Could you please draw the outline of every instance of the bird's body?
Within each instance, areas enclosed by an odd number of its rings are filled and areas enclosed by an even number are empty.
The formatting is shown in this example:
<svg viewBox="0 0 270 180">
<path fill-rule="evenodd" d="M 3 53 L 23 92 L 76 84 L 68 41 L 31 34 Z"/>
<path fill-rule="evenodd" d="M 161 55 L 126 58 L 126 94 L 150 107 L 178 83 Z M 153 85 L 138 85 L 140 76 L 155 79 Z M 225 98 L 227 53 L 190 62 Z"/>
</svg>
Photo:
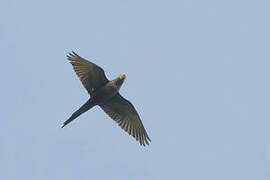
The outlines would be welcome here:
<svg viewBox="0 0 270 180">
<path fill-rule="evenodd" d="M 109 81 L 109 82 L 100 88 L 94 91 L 92 95 L 92 97 L 94 101 L 97 105 L 101 105 L 105 103 L 118 93 L 123 82 L 124 82 L 125 76 L 126 75 L 122 75 L 123 79 L 122 80 L 119 76 L 117 79 Z M 116 82 L 117 82 L 120 81 L 120 82 L 119 86 Z"/>
<path fill-rule="evenodd" d="M 96 65 L 82 58 L 73 52 L 73 54 L 69 53 L 68 59 L 71 63 L 76 73 L 87 90 L 90 95 L 90 99 L 75 112 L 72 115 L 69 119 L 65 121 L 62 127 L 66 126 L 69 123 L 79 116 L 93 107 L 97 105 L 101 107 L 111 118 L 117 122 L 119 126 L 139 141 L 141 145 L 149 144 L 150 139 L 147 134 L 144 128 L 139 116 L 134 107 L 130 102 L 122 97 L 119 93 L 119 91 L 126 77 L 124 74 L 122 74 L 114 80 L 109 81 L 106 77 L 103 69 Z"/>
</svg>

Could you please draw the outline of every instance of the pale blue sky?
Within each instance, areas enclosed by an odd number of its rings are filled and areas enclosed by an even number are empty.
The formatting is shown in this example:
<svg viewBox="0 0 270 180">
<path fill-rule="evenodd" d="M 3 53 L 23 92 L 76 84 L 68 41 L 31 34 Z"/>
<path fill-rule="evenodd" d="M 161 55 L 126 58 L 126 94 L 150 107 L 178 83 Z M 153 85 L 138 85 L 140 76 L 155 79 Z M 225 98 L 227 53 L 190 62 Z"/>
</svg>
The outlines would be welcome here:
<svg viewBox="0 0 270 180">
<path fill-rule="evenodd" d="M 75 180 L 103 179 L 120 180 L 161 180 L 166 179 L 205 180 L 266 180 L 270 179 L 270 117 L 269 110 L 270 44 L 269 1 L 232 1 L 195 0 L 173 1 L 59 1 L 1 0 L 0 5 L 0 38 L 1 60 L 0 72 L 1 92 L 0 163 L 0 179 L 11 180 L 23 179 L 32 180 Z M 60 128 L 62 123 L 80 106 L 88 99 L 88 95 L 65 57 L 72 50 L 103 67 L 110 80 L 124 72 L 128 77 L 121 89 L 122 95 L 132 101 L 137 110 L 152 141 L 150 147 L 143 147 L 120 128 L 98 107 L 93 108 L 64 129 Z"/>
</svg>

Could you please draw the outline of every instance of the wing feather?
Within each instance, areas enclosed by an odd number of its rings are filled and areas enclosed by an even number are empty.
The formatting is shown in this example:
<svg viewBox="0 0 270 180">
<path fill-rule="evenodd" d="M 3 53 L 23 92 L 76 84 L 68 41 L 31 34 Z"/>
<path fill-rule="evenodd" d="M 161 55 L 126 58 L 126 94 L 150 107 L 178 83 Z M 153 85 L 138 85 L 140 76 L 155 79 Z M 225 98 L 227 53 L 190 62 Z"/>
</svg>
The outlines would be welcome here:
<svg viewBox="0 0 270 180">
<path fill-rule="evenodd" d="M 83 85 L 86 89 L 90 95 L 91 95 L 94 90 L 106 84 L 108 81 L 107 77 L 106 77 L 103 69 L 95 64 L 79 56 L 79 55 L 72 51 L 73 52 L 68 54 L 70 55 L 67 55 L 67 59 L 69 60 L 72 65 L 74 70 L 79 78 Z"/>
<path fill-rule="evenodd" d="M 120 127 L 135 138 L 141 145 L 145 146 L 145 144 L 149 145 L 149 141 L 150 143 L 151 141 L 143 125 L 139 116 L 134 107 L 129 101 L 124 98 L 118 93 L 111 100 L 105 104 L 100 106 L 104 111 L 107 114 L 115 121 L 117 122 Z"/>
</svg>

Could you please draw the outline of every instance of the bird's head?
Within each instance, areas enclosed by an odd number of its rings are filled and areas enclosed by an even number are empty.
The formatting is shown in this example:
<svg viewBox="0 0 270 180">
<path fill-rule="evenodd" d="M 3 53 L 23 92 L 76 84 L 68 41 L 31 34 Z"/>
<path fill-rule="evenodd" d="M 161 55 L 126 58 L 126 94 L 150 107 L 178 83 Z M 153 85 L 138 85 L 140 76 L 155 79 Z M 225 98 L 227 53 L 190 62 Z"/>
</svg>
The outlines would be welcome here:
<svg viewBox="0 0 270 180">
<path fill-rule="evenodd" d="M 120 76 L 119 74 L 119 79 L 125 80 L 126 79 L 126 75 L 125 74 L 121 74 Z"/>
<path fill-rule="evenodd" d="M 123 83 L 126 78 L 126 75 L 124 74 L 122 74 L 118 76 L 115 80 L 116 85 L 120 88 L 121 87 Z"/>
</svg>

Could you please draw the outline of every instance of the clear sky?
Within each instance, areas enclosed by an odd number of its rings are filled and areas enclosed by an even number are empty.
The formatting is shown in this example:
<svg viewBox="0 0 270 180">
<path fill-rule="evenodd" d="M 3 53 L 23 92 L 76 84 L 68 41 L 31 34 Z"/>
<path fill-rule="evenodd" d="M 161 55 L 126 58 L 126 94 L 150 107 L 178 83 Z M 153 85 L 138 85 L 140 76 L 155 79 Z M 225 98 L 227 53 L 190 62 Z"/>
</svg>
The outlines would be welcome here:
<svg viewBox="0 0 270 180">
<path fill-rule="evenodd" d="M 7 180 L 57 180 L 61 179 L 70 180 L 108 179 L 113 180 L 162 180 L 166 179 L 203 180 L 266 180 L 270 179 L 270 99 L 269 92 L 270 44 L 269 1 L 230 0 L 224 1 L 205 0 L 161 1 L 128 1 L 124 0 L 106 1 L 71 1 L 1 0 L 0 5 L 0 45 L 1 55 L 0 78 L 1 85 L 0 168 L 0 179 Z M 108 78 L 113 79 L 123 72 L 128 76 L 120 91 L 122 95 L 131 101 L 136 108 L 152 141 L 151 146 L 143 147 L 125 132 L 98 107 L 93 108 L 63 129 L 60 128 L 63 122 L 89 98 L 89 96 L 66 59 L 66 54 L 72 50 L 104 68 Z"/>
</svg>

